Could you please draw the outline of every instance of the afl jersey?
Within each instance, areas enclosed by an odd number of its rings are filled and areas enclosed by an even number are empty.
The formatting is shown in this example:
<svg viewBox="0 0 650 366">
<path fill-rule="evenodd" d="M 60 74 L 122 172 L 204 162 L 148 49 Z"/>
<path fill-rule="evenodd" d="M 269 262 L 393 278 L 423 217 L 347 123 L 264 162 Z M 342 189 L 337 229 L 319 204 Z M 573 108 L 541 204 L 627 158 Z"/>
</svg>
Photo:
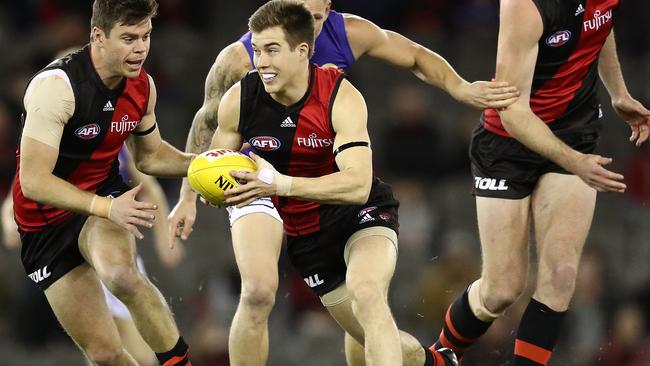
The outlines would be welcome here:
<svg viewBox="0 0 650 366">
<path fill-rule="evenodd" d="M 329 14 L 323 25 L 322 30 L 315 40 L 315 47 L 311 62 L 319 66 L 334 65 L 338 68 L 343 70 L 347 69 L 353 65 L 355 61 L 353 53 L 349 44 L 345 28 L 345 21 L 343 15 L 332 10 L 330 10 Z M 252 44 L 251 43 L 251 33 L 249 32 L 241 37 L 239 41 L 245 46 L 248 52 L 252 65 L 254 65 Z"/>
<path fill-rule="evenodd" d="M 531 89 L 530 106 L 533 112 L 553 130 L 578 129 L 602 116 L 598 99 L 598 57 L 603 46 L 612 29 L 615 14 L 621 0 L 533 0 L 542 18 L 544 29 L 538 45 L 538 52 Z M 486 109 L 482 116 L 483 125 L 488 130 L 503 136 L 511 137 L 504 128 L 496 109 Z"/>
<path fill-rule="evenodd" d="M 90 45 L 82 49 L 55 61 L 36 74 L 33 79 L 53 73 L 67 78 L 74 94 L 75 108 L 73 115 L 65 125 L 59 147 L 59 153 L 53 174 L 82 190 L 94 192 L 104 183 L 119 177 L 118 166 L 118 154 L 126 139 L 137 126 L 147 111 L 150 87 L 147 73 L 142 69 L 138 77 L 133 79 L 124 78 L 117 88 L 109 89 L 102 81 L 92 64 Z M 71 217 L 71 212 L 35 202 L 24 197 L 21 189 L 19 169 L 18 167 L 13 189 L 15 216 L 19 228 L 24 231 L 37 231 L 49 225 L 60 223 Z M 20 160 L 20 150 L 16 159 Z"/>
<path fill-rule="evenodd" d="M 277 102 L 265 91 L 264 86 L 257 72 L 250 72 L 241 82 L 241 106 L 239 130 L 244 140 L 254 148 L 258 154 L 271 163 L 281 173 L 296 177 L 319 177 L 338 171 L 333 152 L 333 147 L 335 136 L 331 121 L 331 110 L 344 74 L 337 69 L 331 68 L 326 69 L 310 65 L 310 77 L 308 89 L 302 99 L 295 104 L 287 107 Z M 299 236 L 314 232 L 328 226 L 337 219 L 337 210 L 345 206 L 323 205 L 318 203 L 282 197 L 273 197 L 274 203 L 283 220 L 286 233 L 291 236 Z"/>
</svg>

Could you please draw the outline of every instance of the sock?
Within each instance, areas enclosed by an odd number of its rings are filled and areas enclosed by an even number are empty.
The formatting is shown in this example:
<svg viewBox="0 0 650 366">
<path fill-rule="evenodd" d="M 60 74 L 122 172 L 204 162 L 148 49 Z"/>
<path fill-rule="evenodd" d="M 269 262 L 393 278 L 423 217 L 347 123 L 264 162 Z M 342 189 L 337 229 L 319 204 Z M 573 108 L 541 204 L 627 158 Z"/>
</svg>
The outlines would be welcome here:
<svg viewBox="0 0 650 366">
<path fill-rule="evenodd" d="M 181 336 L 175 346 L 169 351 L 161 353 L 156 353 L 156 356 L 161 366 L 193 366 L 189 360 L 189 346 L 185 342 Z"/>
<path fill-rule="evenodd" d="M 560 332 L 566 312 L 556 312 L 534 299 L 531 299 L 522 317 L 517 334 L 517 338 L 515 342 L 514 357 L 514 361 L 513 366 L 532 366 L 547 365 Z"/>
<path fill-rule="evenodd" d="M 467 348 L 477 341 L 479 337 L 487 331 L 492 322 L 485 322 L 477 318 L 472 311 L 469 304 L 468 295 L 468 288 L 451 304 L 447 311 L 445 318 L 445 323 L 438 339 L 431 348 L 436 350 L 445 347 L 453 350 L 459 360 Z"/>
<path fill-rule="evenodd" d="M 425 361 L 423 366 L 454 366 L 441 354 L 435 349 L 426 347 L 427 346 L 422 345 L 425 352 Z"/>
</svg>

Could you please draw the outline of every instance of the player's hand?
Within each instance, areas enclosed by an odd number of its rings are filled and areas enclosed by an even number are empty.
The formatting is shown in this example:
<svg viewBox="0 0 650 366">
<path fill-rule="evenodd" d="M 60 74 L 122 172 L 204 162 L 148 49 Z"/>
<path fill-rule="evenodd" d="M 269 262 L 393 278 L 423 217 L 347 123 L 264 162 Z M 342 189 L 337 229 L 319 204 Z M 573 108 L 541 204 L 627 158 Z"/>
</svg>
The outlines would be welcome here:
<svg viewBox="0 0 650 366">
<path fill-rule="evenodd" d="M 136 197 L 142 188 L 141 182 L 140 184 L 116 198 L 112 201 L 109 212 L 108 219 L 132 233 L 137 239 L 143 239 L 144 235 L 139 231 L 137 227 L 142 227 L 149 228 L 153 227 L 155 216 L 152 212 L 157 209 L 157 205 L 147 202 L 136 201 Z"/>
<path fill-rule="evenodd" d="M 600 192 L 612 191 L 621 193 L 625 191 L 626 185 L 622 182 L 624 178 L 623 175 L 607 170 L 604 166 L 609 164 L 613 161 L 611 158 L 607 158 L 597 155 L 585 154 L 581 154 L 575 163 L 572 172 L 579 176 L 585 183 Z"/>
<path fill-rule="evenodd" d="M 258 198 L 276 195 L 283 190 L 283 186 L 289 177 L 285 176 L 280 173 L 268 162 L 256 154 L 251 152 L 250 156 L 256 163 L 258 168 L 257 172 L 235 171 L 229 173 L 238 180 L 247 182 L 238 187 L 224 191 L 225 202 L 226 206 L 231 206 L 236 205 L 240 208 L 249 204 Z"/>
<path fill-rule="evenodd" d="M 647 141 L 650 135 L 650 110 L 646 109 L 640 102 L 629 96 L 612 102 L 612 106 L 615 112 L 626 122 L 630 125 L 632 132 L 630 139 L 637 147 L 646 141 Z"/>
<path fill-rule="evenodd" d="M 196 194 L 192 192 L 183 194 L 181 194 L 181 197 L 168 216 L 169 224 L 169 248 L 173 249 L 176 243 L 176 239 L 187 240 L 193 229 L 197 214 L 196 205 Z"/>
<path fill-rule="evenodd" d="M 483 109 L 490 108 L 501 109 L 506 107 L 515 102 L 518 98 L 520 94 L 519 90 L 515 87 L 506 82 L 486 81 L 478 81 L 471 83 L 465 83 L 460 86 L 458 94 L 455 96 L 457 100 L 478 109 Z"/>
</svg>

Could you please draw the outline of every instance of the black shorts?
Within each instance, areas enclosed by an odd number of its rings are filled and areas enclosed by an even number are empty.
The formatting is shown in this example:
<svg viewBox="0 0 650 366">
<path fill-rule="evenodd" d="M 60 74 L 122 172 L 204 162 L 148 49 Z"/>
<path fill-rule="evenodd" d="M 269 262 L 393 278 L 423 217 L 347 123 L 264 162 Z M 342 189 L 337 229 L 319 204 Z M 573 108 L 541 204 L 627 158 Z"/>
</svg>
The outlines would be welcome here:
<svg viewBox="0 0 650 366">
<path fill-rule="evenodd" d="M 480 124 L 473 132 L 469 153 L 473 178 L 473 192 L 474 196 L 514 199 L 519 199 L 529 196 L 533 191 L 540 177 L 547 173 L 572 174 L 561 167 L 529 149 L 515 139 L 498 135 L 487 130 Z M 595 120 L 580 129 L 553 131 L 557 137 L 572 148 L 583 153 L 591 153 L 596 149 L 598 142 L 602 125 L 600 120 Z"/>
<path fill-rule="evenodd" d="M 335 289 L 345 281 L 347 268 L 344 258 L 344 252 L 347 241 L 357 231 L 367 228 L 380 226 L 390 228 L 397 233 L 399 228 L 398 215 L 399 202 L 394 198 L 391 187 L 387 184 L 378 180 L 374 181 L 367 204 L 362 205 L 338 206 L 340 212 L 339 219 L 331 225 L 316 232 L 301 236 L 287 236 L 287 249 L 290 261 L 301 274 L 306 282 L 319 297 Z"/>
<path fill-rule="evenodd" d="M 79 249 L 78 237 L 87 219 L 86 215 L 74 214 L 69 219 L 56 225 L 48 226 L 41 230 L 32 232 L 19 231 L 22 243 L 21 254 L 22 263 L 29 278 L 44 290 L 73 269 L 86 262 Z M 104 183 L 97 191 L 97 195 L 117 197 L 131 188 L 118 177 L 112 179 L 110 183 Z"/>
</svg>

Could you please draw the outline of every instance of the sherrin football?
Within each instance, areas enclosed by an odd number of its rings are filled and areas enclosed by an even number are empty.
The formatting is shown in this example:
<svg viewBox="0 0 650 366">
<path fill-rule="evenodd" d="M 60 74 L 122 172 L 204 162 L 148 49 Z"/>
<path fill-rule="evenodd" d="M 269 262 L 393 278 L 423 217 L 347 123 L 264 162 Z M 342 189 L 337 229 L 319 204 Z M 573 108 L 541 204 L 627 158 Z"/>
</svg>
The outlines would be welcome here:
<svg viewBox="0 0 650 366">
<path fill-rule="evenodd" d="M 212 204 L 220 206 L 224 204 L 224 191 L 228 189 L 238 187 L 239 183 L 235 178 L 230 175 L 230 171 L 245 171 L 254 172 L 258 169 L 255 162 L 247 156 L 239 152 L 225 149 L 216 149 L 204 152 L 197 156 L 191 163 L 188 169 L 187 176 L 189 182 L 193 190 L 199 194 Z"/>
</svg>

